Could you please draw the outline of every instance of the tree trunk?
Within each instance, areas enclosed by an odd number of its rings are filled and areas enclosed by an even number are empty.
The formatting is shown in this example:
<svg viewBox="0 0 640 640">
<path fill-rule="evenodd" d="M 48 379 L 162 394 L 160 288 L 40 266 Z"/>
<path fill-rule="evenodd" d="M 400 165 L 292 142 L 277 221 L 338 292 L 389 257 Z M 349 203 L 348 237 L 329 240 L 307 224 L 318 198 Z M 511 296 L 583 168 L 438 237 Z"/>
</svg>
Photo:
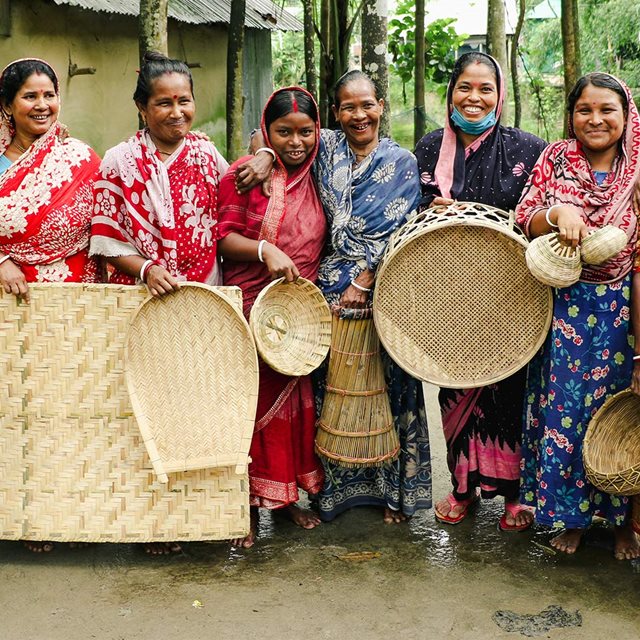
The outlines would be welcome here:
<svg viewBox="0 0 640 640">
<path fill-rule="evenodd" d="M 383 99 L 385 104 L 380 124 L 380 137 L 388 137 L 390 133 L 390 111 L 388 65 L 386 60 L 388 35 L 387 27 L 388 5 L 387 0 L 366 0 L 363 8 L 362 21 L 362 68 L 372 79 L 376 86 L 379 98 Z"/>
<path fill-rule="evenodd" d="M 330 88 L 332 73 L 332 60 L 330 55 L 331 29 L 331 21 L 330 0 L 320 0 L 320 25 L 321 55 L 320 74 L 319 103 L 321 123 L 323 127 L 329 127 L 329 117 L 331 100 L 330 93 Z"/>
<path fill-rule="evenodd" d="M 578 10 L 577 0 L 562 0 L 561 6 L 562 10 L 561 21 L 563 48 L 564 82 L 565 94 L 565 101 L 581 74 L 581 65 L 579 43 Z M 567 133 L 568 121 L 565 117 L 565 137 Z"/>
<path fill-rule="evenodd" d="M 488 0 L 487 46 L 489 54 L 495 58 L 499 64 L 505 77 L 508 78 L 507 49 L 505 26 L 505 10 L 503 0 Z M 507 101 L 505 95 L 505 100 L 502 111 L 502 121 L 506 123 L 507 115 Z"/>
<path fill-rule="evenodd" d="M 521 113 L 522 109 L 520 88 L 518 70 L 518 58 L 520 37 L 524 22 L 526 10 L 526 0 L 518 0 L 519 8 L 518 20 L 513 38 L 511 50 L 511 69 L 513 93 L 514 105 L 514 127 L 519 128 L 521 123 Z"/>
<path fill-rule="evenodd" d="M 226 120 L 227 159 L 231 162 L 241 156 L 243 151 L 242 129 L 243 113 L 243 72 L 244 27 L 246 0 L 232 0 L 228 35 L 227 58 Z"/>
<path fill-rule="evenodd" d="M 168 10 L 168 0 L 140 0 L 139 11 L 139 55 L 141 64 L 145 53 L 149 51 L 154 51 L 168 56 L 168 40 L 167 36 Z"/>
<path fill-rule="evenodd" d="M 414 148 L 424 134 L 426 129 L 425 94 L 425 0 L 416 0 L 415 5 L 415 69 L 414 80 L 415 84 L 414 97 Z"/>
<path fill-rule="evenodd" d="M 318 80 L 315 61 L 315 42 L 314 19 L 314 0 L 303 0 L 304 24 L 304 44 L 306 89 L 317 98 L 317 84 Z"/>
</svg>

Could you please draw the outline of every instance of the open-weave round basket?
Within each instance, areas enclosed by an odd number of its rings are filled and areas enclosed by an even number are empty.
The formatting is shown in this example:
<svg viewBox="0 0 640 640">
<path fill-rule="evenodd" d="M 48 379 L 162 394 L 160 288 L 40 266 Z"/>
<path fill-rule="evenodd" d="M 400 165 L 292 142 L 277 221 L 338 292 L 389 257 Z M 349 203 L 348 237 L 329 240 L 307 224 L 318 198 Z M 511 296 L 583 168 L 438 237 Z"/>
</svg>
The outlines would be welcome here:
<svg viewBox="0 0 640 640">
<path fill-rule="evenodd" d="M 540 236 L 531 241 L 526 252 L 526 263 L 533 276 L 541 282 L 550 286 L 561 288 L 575 284 L 579 279 L 582 271 L 580 249 L 567 246 L 561 243 L 557 233 Z"/>
<path fill-rule="evenodd" d="M 327 355 L 331 340 L 331 312 L 326 300 L 318 288 L 308 280 L 300 278 L 290 284 L 281 278 L 271 283 L 261 291 L 254 303 L 250 313 L 250 324 L 259 354 L 270 367 L 279 372 L 291 376 L 300 376 L 307 375 L 321 365 Z"/>
<path fill-rule="evenodd" d="M 592 418 L 586 433 L 583 448 L 583 459 L 587 477 L 593 485 L 610 494 L 631 496 L 640 493 L 640 397 L 628 389 L 609 398 Z"/>
<path fill-rule="evenodd" d="M 417 214 L 393 235 L 378 268 L 373 305 L 375 323 L 382 344 L 392 358 L 405 370 L 416 377 L 444 387 L 469 388 L 481 386 L 504 379 L 524 366 L 535 354 L 543 342 L 551 322 L 552 304 L 551 289 L 537 281 L 528 270 L 524 256 L 528 241 L 509 215 L 493 207 L 475 203 L 458 202 L 448 206 L 438 206 Z"/>
<path fill-rule="evenodd" d="M 580 247 L 581 257 L 583 262 L 588 264 L 599 265 L 616 256 L 624 249 L 628 242 L 627 234 L 621 229 L 612 225 L 605 225 L 605 226 L 591 232 L 582 241 Z"/>
</svg>

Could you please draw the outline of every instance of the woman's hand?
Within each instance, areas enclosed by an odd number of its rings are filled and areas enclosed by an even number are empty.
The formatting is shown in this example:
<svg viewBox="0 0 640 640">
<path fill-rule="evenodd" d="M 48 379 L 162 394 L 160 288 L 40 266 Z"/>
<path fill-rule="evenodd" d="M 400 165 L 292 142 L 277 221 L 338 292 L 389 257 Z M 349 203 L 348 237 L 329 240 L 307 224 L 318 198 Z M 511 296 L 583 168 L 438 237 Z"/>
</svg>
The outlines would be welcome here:
<svg viewBox="0 0 640 640">
<path fill-rule="evenodd" d="M 236 188 L 239 193 L 243 193 L 249 190 L 258 184 L 262 183 L 262 188 L 263 194 L 268 198 L 271 194 L 270 186 L 271 182 L 271 172 L 274 162 L 274 160 L 270 154 L 266 152 L 261 152 L 236 168 Z"/>
<path fill-rule="evenodd" d="M 264 243 L 262 250 L 262 256 L 266 267 L 273 280 L 283 276 L 287 282 L 294 282 L 300 275 L 299 271 L 291 259 L 282 251 L 274 245 L 269 243 Z"/>
<path fill-rule="evenodd" d="M 154 264 L 147 270 L 145 282 L 152 296 L 159 297 L 178 290 L 180 286 L 176 278 L 169 273 L 164 267 Z"/>
<path fill-rule="evenodd" d="M 560 239 L 563 244 L 574 247 L 578 246 L 588 233 L 588 228 L 582 217 L 580 210 L 572 205 L 565 204 L 554 206 L 553 211 L 549 215 L 551 222 L 555 222 L 557 226 Z"/>
<path fill-rule="evenodd" d="M 340 299 L 340 306 L 347 308 L 363 308 L 367 305 L 369 298 L 369 292 L 365 292 L 361 291 L 352 285 L 349 285 L 344 291 Z"/>
<path fill-rule="evenodd" d="M 4 261 L 0 266 L 0 284 L 6 293 L 11 293 L 22 299 L 28 304 L 30 301 L 30 295 L 28 285 L 24 274 L 18 265 L 10 259 Z"/>
<path fill-rule="evenodd" d="M 438 206 L 442 205 L 443 206 L 447 206 L 452 204 L 455 202 L 453 199 L 440 196 L 436 196 L 433 200 L 430 205 L 430 207 Z"/>
</svg>

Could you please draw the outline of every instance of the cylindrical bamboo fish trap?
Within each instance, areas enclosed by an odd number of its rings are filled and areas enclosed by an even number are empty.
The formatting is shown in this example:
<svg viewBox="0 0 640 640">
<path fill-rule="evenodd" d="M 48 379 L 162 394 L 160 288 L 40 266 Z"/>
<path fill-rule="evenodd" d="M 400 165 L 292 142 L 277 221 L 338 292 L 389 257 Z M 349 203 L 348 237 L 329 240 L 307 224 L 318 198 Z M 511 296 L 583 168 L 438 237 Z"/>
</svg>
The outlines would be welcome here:
<svg viewBox="0 0 640 640">
<path fill-rule="evenodd" d="M 332 310 L 332 335 L 325 396 L 316 437 L 316 450 L 319 455 L 343 467 L 353 468 L 364 467 L 378 467 L 392 461 L 398 456 L 400 445 L 393 421 L 380 352 L 380 342 L 373 323 L 371 309 L 350 309 L 334 306 Z"/>
</svg>

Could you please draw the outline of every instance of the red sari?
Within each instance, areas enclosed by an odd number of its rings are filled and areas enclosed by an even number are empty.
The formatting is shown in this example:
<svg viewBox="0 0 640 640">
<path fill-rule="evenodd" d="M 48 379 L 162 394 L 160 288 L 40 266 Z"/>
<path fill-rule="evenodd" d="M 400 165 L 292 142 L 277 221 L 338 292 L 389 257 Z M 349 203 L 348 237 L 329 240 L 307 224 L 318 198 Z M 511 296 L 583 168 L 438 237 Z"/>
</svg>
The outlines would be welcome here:
<svg viewBox="0 0 640 640">
<path fill-rule="evenodd" d="M 83 142 L 73 138 L 60 139 L 60 124 L 56 122 L 46 133 L 35 141 L 22 156 L 0 176 L 0 252 L 11 255 L 11 260 L 19 266 L 28 282 L 98 282 L 101 275 L 97 262 L 88 256 L 89 234 L 92 211 L 92 186 L 100 161 L 95 152 Z M 11 142 L 14 133 L 4 118 L 0 127 L 0 154 L 4 152 Z"/>
<path fill-rule="evenodd" d="M 318 493 L 324 478 L 322 466 L 314 451 L 316 413 L 312 384 L 309 376 L 294 378 L 275 372 L 260 360 L 260 382 L 256 423 L 250 453 L 252 462 L 249 468 L 251 505 L 274 509 L 294 503 L 298 500 L 298 486 L 309 493 Z M 235 170 L 247 157 L 235 161 L 220 184 L 219 234 L 221 239 L 234 232 L 255 240 L 264 239 L 277 246 L 291 258 L 303 277 L 312 281 L 316 279 L 326 235 L 326 221 L 310 171 L 319 143 L 299 171 L 289 176 L 279 163 L 273 170 L 271 198 L 265 198 L 259 185 L 246 194 L 237 194 L 235 187 Z M 225 259 L 223 263 L 223 281 L 225 285 L 235 285 L 242 288 L 244 313 L 247 317 L 258 294 L 271 280 L 265 265 L 257 261 L 241 263 Z M 268 139 L 263 117 L 263 136 Z M 319 126 L 315 137 L 319 141 Z"/>
<path fill-rule="evenodd" d="M 202 282 L 213 285 L 219 284 L 216 256 L 217 226 L 217 191 L 220 174 L 226 170 L 228 164 L 219 154 L 211 142 L 195 134 L 188 134 L 180 147 L 163 163 L 147 131 L 139 131 L 128 140 L 107 151 L 94 187 L 94 217 L 92 223 L 91 253 L 108 257 L 138 255 L 152 260 L 165 268 L 180 281 Z M 116 269 L 110 279 L 113 283 L 134 284 L 136 279 Z"/>
</svg>

